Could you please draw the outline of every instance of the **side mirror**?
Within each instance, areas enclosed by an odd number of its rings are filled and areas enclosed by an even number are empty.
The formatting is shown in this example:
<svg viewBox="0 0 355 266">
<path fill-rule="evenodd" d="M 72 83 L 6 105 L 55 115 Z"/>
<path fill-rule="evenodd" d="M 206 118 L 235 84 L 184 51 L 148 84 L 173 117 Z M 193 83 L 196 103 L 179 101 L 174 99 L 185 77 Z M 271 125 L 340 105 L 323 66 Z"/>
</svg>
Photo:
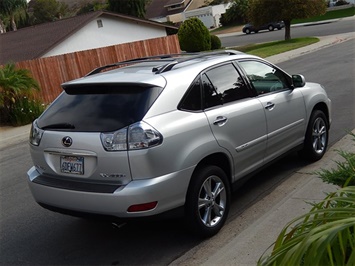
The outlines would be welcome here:
<svg viewBox="0 0 355 266">
<path fill-rule="evenodd" d="M 300 87 L 304 87 L 306 83 L 305 79 L 303 75 L 292 75 L 292 79 L 294 87 L 295 88 Z"/>
</svg>

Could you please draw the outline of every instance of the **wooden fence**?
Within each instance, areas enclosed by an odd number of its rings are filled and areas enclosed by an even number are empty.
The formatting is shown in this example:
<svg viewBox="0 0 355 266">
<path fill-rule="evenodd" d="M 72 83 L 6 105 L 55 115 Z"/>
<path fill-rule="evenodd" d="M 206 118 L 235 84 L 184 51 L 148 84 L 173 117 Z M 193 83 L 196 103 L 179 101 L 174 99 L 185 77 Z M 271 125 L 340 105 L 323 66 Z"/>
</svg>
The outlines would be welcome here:
<svg viewBox="0 0 355 266">
<path fill-rule="evenodd" d="M 146 40 L 100 48 L 50 57 L 20 62 L 16 63 L 17 68 L 24 68 L 31 71 L 33 78 L 37 80 L 41 88 L 41 92 L 38 93 L 38 97 L 45 103 L 50 103 L 62 92 L 61 83 L 81 77 L 97 67 L 113 63 L 135 58 L 163 54 L 180 53 L 180 47 L 177 35 L 170 35 L 170 36 Z"/>
</svg>

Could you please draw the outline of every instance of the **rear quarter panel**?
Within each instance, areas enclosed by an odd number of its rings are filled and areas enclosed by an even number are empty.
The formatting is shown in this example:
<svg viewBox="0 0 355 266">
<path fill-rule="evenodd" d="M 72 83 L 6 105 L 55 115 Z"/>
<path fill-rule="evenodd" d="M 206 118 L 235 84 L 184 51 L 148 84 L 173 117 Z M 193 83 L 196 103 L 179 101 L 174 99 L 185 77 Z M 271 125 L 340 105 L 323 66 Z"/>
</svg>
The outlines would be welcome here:
<svg viewBox="0 0 355 266">
<path fill-rule="evenodd" d="M 131 167 L 132 179 L 143 179 L 156 177 L 190 168 L 194 168 L 204 157 L 217 152 L 221 152 L 226 153 L 226 150 L 220 147 L 217 143 L 211 131 L 206 117 L 203 112 L 197 113 L 193 113 L 176 110 L 161 115 L 149 118 L 144 121 L 152 126 L 161 133 L 163 137 L 163 141 L 161 145 L 148 149 L 129 152 L 129 159 Z"/>
</svg>

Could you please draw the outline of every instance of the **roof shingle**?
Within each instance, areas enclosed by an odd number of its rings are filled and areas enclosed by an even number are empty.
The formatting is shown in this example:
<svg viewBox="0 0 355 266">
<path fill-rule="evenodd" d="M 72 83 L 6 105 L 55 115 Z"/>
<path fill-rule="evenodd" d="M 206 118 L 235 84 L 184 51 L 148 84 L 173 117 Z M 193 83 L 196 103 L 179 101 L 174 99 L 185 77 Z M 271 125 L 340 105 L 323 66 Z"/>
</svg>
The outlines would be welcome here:
<svg viewBox="0 0 355 266">
<path fill-rule="evenodd" d="M 40 57 L 80 29 L 88 23 L 104 14 L 121 18 L 156 25 L 167 28 L 175 28 L 170 26 L 155 22 L 125 15 L 104 11 L 96 11 L 81 15 L 52 22 L 45 23 L 20 29 L 19 30 L 0 34 L 0 64 L 4 64 L 10 62 L 16 62 L 35 59 Z"/>
</svg>

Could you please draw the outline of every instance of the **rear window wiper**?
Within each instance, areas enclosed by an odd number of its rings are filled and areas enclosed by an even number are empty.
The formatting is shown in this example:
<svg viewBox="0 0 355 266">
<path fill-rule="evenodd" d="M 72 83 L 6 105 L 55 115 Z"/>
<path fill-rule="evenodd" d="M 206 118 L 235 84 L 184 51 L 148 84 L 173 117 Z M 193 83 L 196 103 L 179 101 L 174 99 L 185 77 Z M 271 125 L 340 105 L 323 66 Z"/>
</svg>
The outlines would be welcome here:
<svg viewBox="0 0 355 266">
<path fill-rule="evenodd" d="M 75 129 L 75 126 L 69 123 L 59 123 L 55 124 L 52 124 L 42 127 L 43 130 L 50 129 Z"/>
</svg>

